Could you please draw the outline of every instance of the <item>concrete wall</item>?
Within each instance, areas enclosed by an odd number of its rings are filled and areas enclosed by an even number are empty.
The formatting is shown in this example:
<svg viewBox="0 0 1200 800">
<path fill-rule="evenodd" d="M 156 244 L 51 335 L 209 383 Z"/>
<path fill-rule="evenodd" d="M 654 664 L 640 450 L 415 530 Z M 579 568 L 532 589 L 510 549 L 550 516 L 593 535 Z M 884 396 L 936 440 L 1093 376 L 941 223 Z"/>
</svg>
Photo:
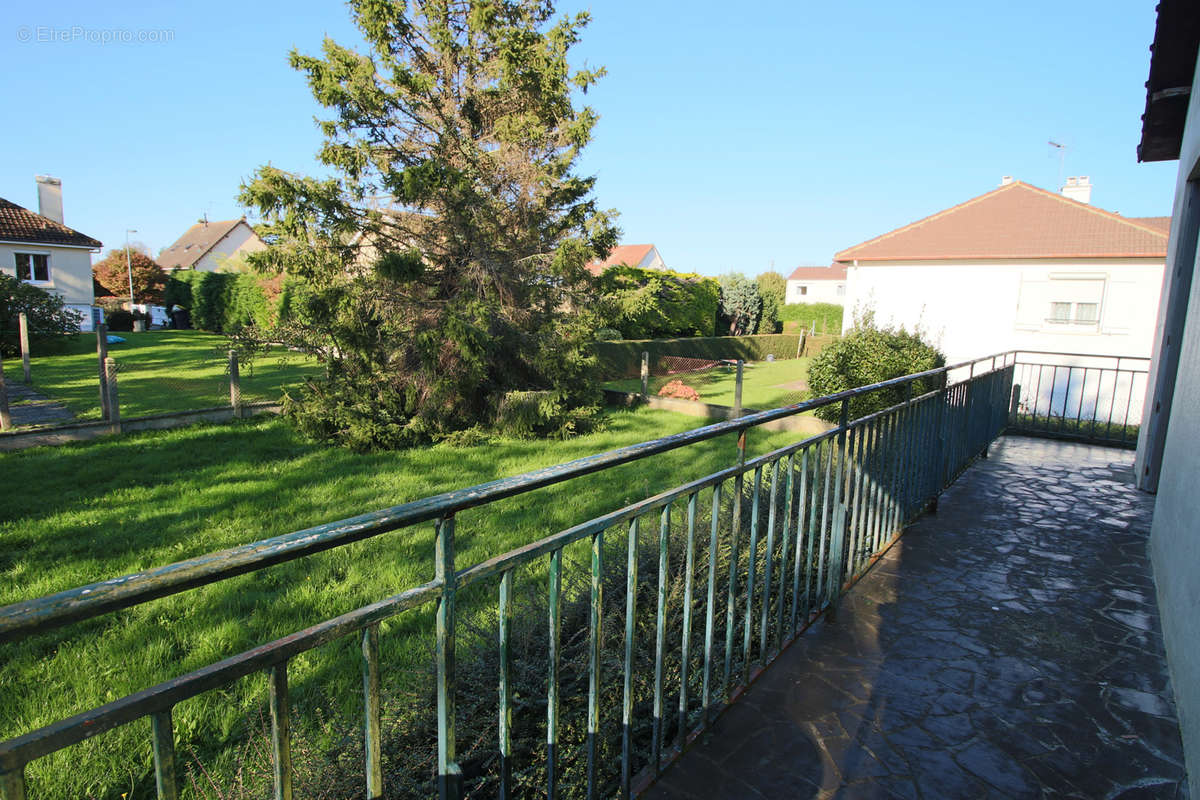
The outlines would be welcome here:
<svg viewBox="0 0 1200 800">
<path fill-rule="evenodd" d="M 786 283 L 785 303 L 832 303 L 840 305 L 844 305 L 846 297 L 847 283 L 846 279 L 832 280 L 798 280 L 788 279 Z M 807 292 L 802 294 L 802 287 L 806 288 Z"/>
<path fill-rule="evenodd" d="M 213 271 L 237 269 L 241 266 L 241 257 L 249 253 L 264 250 L 266 246 L 246 223 L 242 222 L 233 229 L 196 264 L 195 269 L 201 271 Z"/>
<path fill-rule="evenodd" d="M 1200 281 L 1193 280 L 1189 292 L 1186 318 L 1179 354 L 1179 364 L 1163 453 L 1150 546 L 1168 660 L 1182 734 L 1192 797 L 1200 797 L 1200 492 L 1196 491 L 1200 483 Z M 1176 190 L 1173 225 L 1181 224 L 1190 182 L 1200 179 L 1200 77 L 1194 82 L 1182 146 Z M 1174 241 L 1171 250 L 1179 250 Z"/>
<path fill-rule="evenodd" d="M 857 310 L 873 307 L 878 324 L 902 324 L 911 331 L 918 324 L 946 353 L 951 362 L 1011 349 L 1148 357 L 1151 351 L 1165 261 L 1153 259 L 1041 259 L 961 262 L 903 262 L 850 266 L 847 278 L 847 312 L 842 325 L 848 329 Z M 1052 301 L 1099 304 L 1099 322 L 1092 324 L 1050 322 Z"/>
</svg>

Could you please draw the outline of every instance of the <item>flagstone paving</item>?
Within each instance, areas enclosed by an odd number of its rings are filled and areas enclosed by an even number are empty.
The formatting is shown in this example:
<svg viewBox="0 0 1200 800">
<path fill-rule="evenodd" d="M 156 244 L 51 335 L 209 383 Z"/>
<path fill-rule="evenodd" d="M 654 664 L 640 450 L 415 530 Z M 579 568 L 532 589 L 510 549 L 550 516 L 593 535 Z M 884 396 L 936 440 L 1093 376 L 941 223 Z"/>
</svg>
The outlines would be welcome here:
<svg viewBox="0 0 1200 800">
<path fill-rule="evenodd" d="M 644 796 L 652 798 L 1185 798 L 1187 791 L 1180 736 L 1166 666 L 1147 547 L 1154 498 L 1131 487 L 1132 452 L 1094 446 L 1005 436 L 942 496 L 938 513 L 921 518 L 863 580 L 844 597 L 835 621 L 822 621 L 798 640 Z"/>
</svg>

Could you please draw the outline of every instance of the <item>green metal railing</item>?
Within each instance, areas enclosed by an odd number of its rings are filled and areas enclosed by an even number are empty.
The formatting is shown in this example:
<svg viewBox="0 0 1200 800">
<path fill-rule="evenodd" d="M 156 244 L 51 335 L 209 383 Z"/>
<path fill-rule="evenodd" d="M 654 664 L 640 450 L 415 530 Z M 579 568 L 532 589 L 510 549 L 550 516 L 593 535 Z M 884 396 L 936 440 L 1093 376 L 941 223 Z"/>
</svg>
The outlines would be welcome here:
<svg viewBox="0 0 1200 800">
<path fill-rule="evenodd" d="M 267 672 L 275 798 L 292 797 L 288 664 L 291 659 L 326 643 L 355 636 L 361 649 L 366 796 L 382 798 L 380 623 L 428 604 L 436 605 L 437 792 L 450 799 L 465 793 L 456 732 L 457 597 L 470 586 L 494 592 L 499 650 L 494 783 L 501 797 L 514 796 L 514 613 L 516 586 L 530 585 L 529 568 L 544 565 L 546 615 L 545 740 L 540 773 L 550 798 L 561 790 L 560 705 L 583 706 L 583 695 L 562 695 L 563 611 L 573 602 L 587 603 L 586 634 L 586 769 L 580 790 L 588 796 L 632 795 L 651 781 L 766 666 L 888 548 L 906 522 L 921 512 L 1005 428 L 1016 359 L 1007 353 L 807 401 L 119 578 L 0 608 L 0 643 L 18 641 L 51 629 L 421 523 L 435 525 L 435 570 L 429 582 L 152 687 L 0 743 L 0 786 L 4 800 L 26 797 L 25 766 L 37 759 L 149 716 L 158 797 L 177 798 L 179 779 L 171 710 L 179 703 L 258 672 Z M 455 563 L 455 520 L 460 511 L 721 436 L 737 437 L 726 468 L 466 568 Z M 839 409 L 834 429 L 754 458 L 746 458 L 746 432 L 757 425 L 824 407 Z M 604 620 L 624 605 L 619 677 L 605 674 Z M 850 420 L 851 401 L 877 392 L 904 398 L 891 408 Z M 572 564 L 563 553 L 575 543 L 586 548 L 584 589 L 572 594 L 563 581 Z M 605 758 L 619 746 L 605 737 L 606 715 L 620 715 L 619 767 Z M 605 581 L 624 571 L 624 596 L 616 606 L 606 597 Z M 620 691 L 620 711 L 610 711 L 604 699 Z M 969 378 L 947 385 L 948 376 L 969 370 Z"/>
<path fill-rule="evenodd" d="M 1150 359 L 1145 357 L 1107 356 L 1026 351 L 1017 351 L 1016 356 L 1013 395 L 1008 430 L 1022 434 L 1073 440 L 1132 448 L 1136 447 L 1142 416 Z"/>
</svg>

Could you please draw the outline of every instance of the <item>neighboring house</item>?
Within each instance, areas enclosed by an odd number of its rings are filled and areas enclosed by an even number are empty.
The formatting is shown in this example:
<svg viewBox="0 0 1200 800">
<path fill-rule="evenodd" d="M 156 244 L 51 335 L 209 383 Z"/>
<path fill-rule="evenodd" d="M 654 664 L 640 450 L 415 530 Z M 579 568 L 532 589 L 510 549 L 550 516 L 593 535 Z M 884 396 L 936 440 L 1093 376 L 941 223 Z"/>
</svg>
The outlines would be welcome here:
<svg viewBox="0 0 1200 800">
<path fill-rule="evenodd" d="M 1011 349 L 1149 357 L 1151 351 L 1167 247 L 1169 222 L 1161 217 L 1129 218 L 1088 205 L 1091 185 L 1085 177 L 1070 180 L 1062 196 L 1007 177 L 998 189 L 836 254 L 835 263 L 847 268 L 847 307 L 857 312 L 873 310 L 877 323 L 920 327 L 954 360 Z M 849 328 L 854 314 L 846 314 L 843 325 Z"/>
<path fill-rule="evenodd" d="M 1181 731 L 1192 798 L 1200 796 L 1200 645 L 1200 492 L 1196 491 L 1200 472 L 1200 286 L 1195 267 L 1200 236 L 1200 96 L 1200 77 L 1197 73 L 1197 53 L 1200 46 L 1200 11 L 1194 0 L 1159 0 L 1138 156 L 1139 161 L 1178 161 L 1171 231 L 1151 364 L 1135 466 L 1138 487 L 1157 492 L 1149 546 L 1166 653 Z"/>
<path fill-rule="evenodd" d="M 666 270 L 667 267 L 654 244 L 640 244 L 636 245 L 619 245 L 612 250 L 607 259 L 590 263 L 585 267 L 596 276 L 611 267 L 621 265 L 653 270 Z"/>
<path fill-rule="evenodd" d="M 785 303 L 831 303 L 844 306 L 845 301 L 847 272 L 844 265 L 836 264 L 826 267 L 797 267 L 788 278 L 786 284 Z"/>
<path fill-rule="evenodd" d="M 266 245 L 243 217 L 235 220 L 217 221 L 203 220 L 192 226 L 173 244 L 162 251 L 156 260 L 166 270 L 183 269 L 203 271 L 212 271 L 236 269 L 244 255 L 266 249 Z"/>
<path fill-rule="evenodd" d="M 39 214 L 0 198 L 0 270 L 21 280 L 62 296 L 66 306 L 83 315 L 81 330 L 90 331 L 102 320 L 101 311 L 94 306 L 92 267 L 92 253 L 103 247 L 101 242 L 64 225 L 61 180 L 47 176 L 37 176 Z"/>
</svg>

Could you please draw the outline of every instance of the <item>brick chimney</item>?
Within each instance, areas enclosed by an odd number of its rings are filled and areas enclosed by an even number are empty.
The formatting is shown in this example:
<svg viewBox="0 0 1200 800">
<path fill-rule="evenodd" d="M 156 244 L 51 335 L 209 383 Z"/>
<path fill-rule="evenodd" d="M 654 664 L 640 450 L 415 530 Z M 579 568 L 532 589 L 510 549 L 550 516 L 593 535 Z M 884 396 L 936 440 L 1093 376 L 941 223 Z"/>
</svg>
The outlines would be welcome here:
<svg viewBox="0 0 1200 800">
<path fill-rule="evenodd" d="M 1086 204 L 1090 204 L 1090 197 L 1092 189 L 1090 182 L 1089 176 L 1079 176 L 1066 178 L 1066 185 L 1062 188 L 1061 193 L 1064 197 Z"/>
<path fill-rule="evenodd" d="M 64 225 L 61 180 L 52 176 L 38 175 L 34 177 L 38 187 L 38 214 Z"/>
</svg>

